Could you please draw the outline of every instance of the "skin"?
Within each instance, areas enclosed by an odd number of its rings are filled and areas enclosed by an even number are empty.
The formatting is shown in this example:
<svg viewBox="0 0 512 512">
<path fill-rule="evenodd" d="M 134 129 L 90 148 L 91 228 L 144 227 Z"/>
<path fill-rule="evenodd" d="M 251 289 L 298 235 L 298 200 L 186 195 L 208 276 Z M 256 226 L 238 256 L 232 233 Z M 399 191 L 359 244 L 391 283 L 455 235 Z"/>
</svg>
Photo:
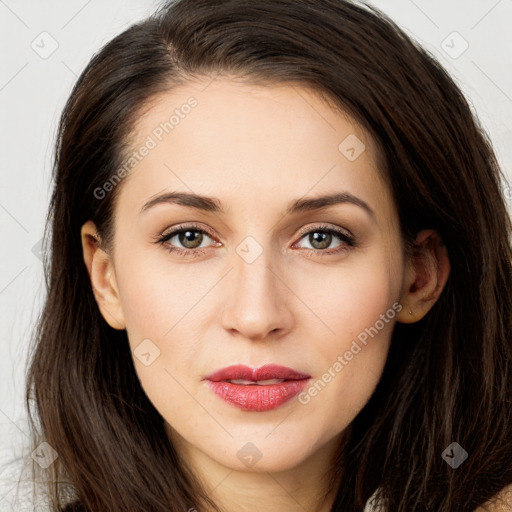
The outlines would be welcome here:
<svg viewBox="0 0 512 512">
<path fill-rule="evenodd" d="M 510 512 L 512 509 L 512 483 L 501 490 L 494 498 L 478 508 L 475 512 Z"/>
<path fill-rule="evenodd" d="M 134 355 L 135 368 L 146 394 L 168 423 L 168 432 L 177 449 L 200 478 L 211 497 L 226 511 L 329 511 L 334 496 L 323 488 L 333 453 L 377 385 L 385 363 L 395 322 L 416 322 L 428 312 L 441 293 L 450 271 L 448 256 L 437 234 L 429 229 L 418 234 L 419 249 L 414 258 L 405 257 L 395 202 L 378 166 L 374 141 L 353 119 L 330 106 L 311 90 L 289 85 L 260 87 L 226 78 L 193 82 L 155 98 L 138 120 L 131 139 L 133 149 L 140 147 L 152 131 L 193 95 L 199 104 L 138 164 L 120 186 L 115 213 L 115 238 L 112 252 L 101 247 L 95 224 L 89 220 L 82 228 L 84 258 L 101 314 L 112 327 L 127 330 L 132 352 L 147 338 L 161 353 L 148 367 Z M 296 398 L 273 411 L 246 412 L 229 405 L 212 393 L 202 379 L 209 373 L 236 363 L 256 367 L 273 362 L 309 374 L 315 382 L 348 350 L 357 336 L 399 302 L 403 308 L 305 405 Z M 213 233 L 202 236 L 203 253 L 196 257 L 170 253 L 153 238 L 170 232 L 172 227 L 192 222 Z M 163 192 L 180 191 L 216 197 L 221 201 L 226 213 L 206 212 L 171 203 L 159 204 L 141 213 L 142 205 Z M 375 216 L 354 204 L 342 203 L 315 211 L 284 215 L 291 200 L 336 192 L 346 191 L 368 203 Z M 351 247 L 334 235 L 325 249 L 311 241 L 307 233 L 320 231 L 319 223 L 351 232 L 357 243 Z M 337 148 L 348 135 L 356 135 L 366 149 L 352 162 Z M 262 253 L 249 264 L 236 249 L 249 235 Z M 262 456 L 251 468 L 236 455 L 247 442 Z M 165 244 L 186 248 L 176 235 Z"/>
</svg>

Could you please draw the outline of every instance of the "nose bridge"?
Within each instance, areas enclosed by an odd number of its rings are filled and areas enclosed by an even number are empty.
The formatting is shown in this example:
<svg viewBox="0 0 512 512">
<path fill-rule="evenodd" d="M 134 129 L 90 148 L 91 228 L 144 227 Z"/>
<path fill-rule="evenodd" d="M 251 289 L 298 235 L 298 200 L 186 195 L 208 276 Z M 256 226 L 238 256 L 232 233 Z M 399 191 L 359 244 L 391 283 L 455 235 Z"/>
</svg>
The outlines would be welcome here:
<svg viewBox="0 0 512 512">
<path fill-rule="evenodd" d="M 236 246 L 233 256 L 233 270 L 229 286 L 233 286 L 229 295 L 228 304 L 223 313 L 223 324 L 226 329 L 235 329 L 246 338 L 263 338 L 276 329 L 286 329 L 290 327 L 291 314 L 287 307 L 288 302 L 284 297 L 288 288 L 281 283 L 282 278 L 279 274 L 279 265 L 274 257 L 270 238 L 268 234 L 263 233 L 256 236 L 248 235 Z"/>
<path fill-rule="evenodd" d="M 276 260 L 272 256 L 272 248 L 268 237 L 260 243 L 254 236 L 247 236 L 240 242 L 235 251 L 237 255 L 233 255 L 235 270 L 235 279 L 237 279 L 237 289 L 243 292 L 245 288 L 253 294 L 269 293 L 271 288 L 274 288 L 276 276 L 272 263 L 276 266 Z M 258 240 L 262 240 L 261 235 Z"/>
</svg>

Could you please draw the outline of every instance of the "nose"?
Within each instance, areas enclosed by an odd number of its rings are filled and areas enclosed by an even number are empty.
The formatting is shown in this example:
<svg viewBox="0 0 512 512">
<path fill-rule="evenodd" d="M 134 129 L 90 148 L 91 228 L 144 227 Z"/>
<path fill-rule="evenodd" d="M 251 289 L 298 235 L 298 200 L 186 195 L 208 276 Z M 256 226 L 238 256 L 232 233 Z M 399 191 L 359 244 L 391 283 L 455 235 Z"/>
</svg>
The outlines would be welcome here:
<svg viewBox="0 0 512 512">
<path fill-rule="evenodd" d="M 293 317 L 290 306 L 293 293 L 287 285 L 285 276 L 279 271 L 280 265 L 271 266 L 271 251 L 266 249 L 255 260 L 249 263 L 236 253 L 233 256 L 233 269 L 229 274 L 227 285 L 227 305 L 222 312 L 221 319 L 223 328 L 229 331 L 234 335 L 254 341 L 280 337 L 291 330 L 293 322 Z"/>
</svg>

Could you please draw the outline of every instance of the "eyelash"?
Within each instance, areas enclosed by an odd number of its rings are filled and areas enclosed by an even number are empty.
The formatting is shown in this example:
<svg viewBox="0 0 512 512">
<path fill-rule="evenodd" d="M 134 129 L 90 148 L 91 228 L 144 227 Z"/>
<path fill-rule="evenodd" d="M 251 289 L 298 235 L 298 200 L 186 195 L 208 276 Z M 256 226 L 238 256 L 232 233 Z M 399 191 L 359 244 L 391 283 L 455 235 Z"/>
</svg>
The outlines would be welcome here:
<svg viewBox="0 0 512 512">
<path fill-rule="evenodd" d="M 299 241 L 305 236 L 317 232 L 328 233 L 337 236 L 345 245 L 341 245 L 334 250 L 329 251 L 318 249 L 301 249 L 309 255 L 320 256 L 320 257 L 337 255 L 350 250 L 349 248 L 357 246 L 355 239 L 343 231 L 332 227 L 328 225 L 319 225 L 300 234 Z M 179 256 L 187 256 L 198 257 L 204 254 L 208 247 L 192 249 L 185 249 L 169 245 L 166 242 L 178 234 L 188 231 L 200 232 L 209 236 L 210 238 L 215 239 L 212 233 L 194 224 L 187 225 L 178 225 L 174 230 L 167 234 L 155 237 L 156 242 L 163 246 L 168 251 Z"/>
</svg>

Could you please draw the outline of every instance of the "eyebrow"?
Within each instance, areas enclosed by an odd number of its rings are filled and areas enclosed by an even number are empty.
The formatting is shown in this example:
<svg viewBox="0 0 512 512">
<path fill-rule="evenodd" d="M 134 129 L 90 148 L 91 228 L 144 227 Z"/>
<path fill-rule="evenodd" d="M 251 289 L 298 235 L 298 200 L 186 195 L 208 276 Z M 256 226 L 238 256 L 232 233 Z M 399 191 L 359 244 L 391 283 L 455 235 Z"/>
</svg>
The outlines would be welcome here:
<svg viewBox="0 0 512 512">
<path fill-rule="evenodd" d="M 318 210 L 338 204 L 342 204 L 346 203 L 355 205 L 365 210 L 369 216 L 375 219 L 375 213 L 369 205 L 363 200 L 348 192 L 339 192 L 331 194 L 310 198 L 300 198 L 295 200 L 290 203 L 286 211 L 286 215 L 295 214 L 301 212 Z M 149 201 L 142 207 L 141 212 L 142 213 L 159 204 L 166 203 L 176 204 L 199 210 L 216 213 L 225 214 L 221 201 L 216 198 L 185 192 L 169 192 L 157 196 Z"/>
</svg>

